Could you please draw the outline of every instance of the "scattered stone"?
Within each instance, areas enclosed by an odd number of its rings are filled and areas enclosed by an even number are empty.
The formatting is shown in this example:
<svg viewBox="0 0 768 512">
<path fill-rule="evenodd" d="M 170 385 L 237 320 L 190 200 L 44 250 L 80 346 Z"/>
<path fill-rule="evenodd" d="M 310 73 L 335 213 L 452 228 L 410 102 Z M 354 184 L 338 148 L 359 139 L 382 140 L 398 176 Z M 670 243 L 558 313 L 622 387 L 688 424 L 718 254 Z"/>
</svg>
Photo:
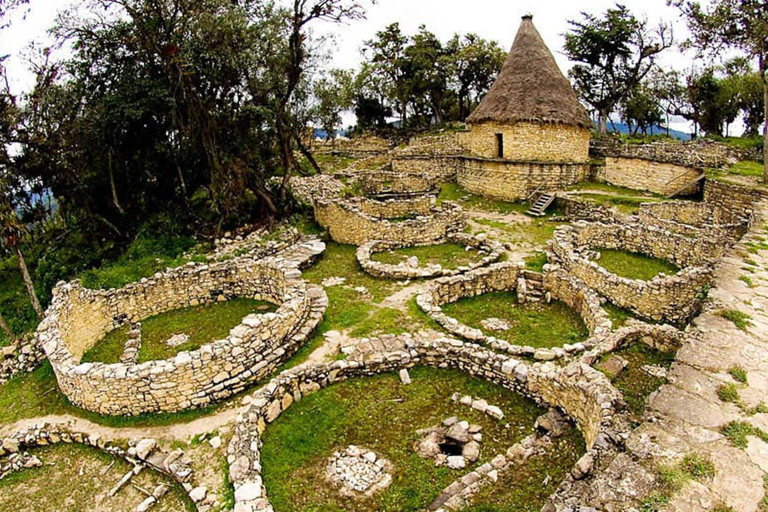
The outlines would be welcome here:
<svg viewBox="0 0 768 512">
<path fill-rule="evenodd" d="M 392 481 L 391 471 L 392 467 L 388 460 L 378 457 L 375 452 L 350 445 L 344 452 L 335 452 L 330 459 L 326 469 L 326 477 L 339 491 L 344 497 L 354 497 L 362 495 L 368 497 L 388 487 Z"/>
<path fill-rule="evenodd" d="M 503 332 L 509 331 L 511 328 L 508 322 L 504 320 L 496 318 L 489 318 L 481 321 L 480 324 L 482 328 L 490 331 Z"/>
<path fill-rule="evenodd" d="M 609 357 L 604 361 L 596 365 L 597 368 L 605 372 L 613 378 L 617 377 L 627 368 L 629 364 L 627 360 L 615 354 Z"/>
<path fill-rule="evenodd" d="M 566 433 L 570 426 L 566 418 L 556 409 L 552 409 L 547 413 L 539 417 L 535 423 L 535 428 L 545 432 L 550 436 L 554 438 L 560 437 Z"/>
<path fill-rule="evenodd" d="M 411 383 L 411 379 L 409 373 L 407 369 L 401 369 L 399 373 L 399 377 L 403 385 L 410 385 Z"/>
<path fill-rule="evenodd" d="M 662 366 L 654 365 L 643 365 L 641 368 L 645 373 L 653 377 L 659 378 L 666 379 L 668 375 L 668 370 Z"/>
<path fill-rule="evenodd" d="M 207 494 L 207 488 L 203 487 L 198 487 L 189 492 L 190 499 L 195 503 L 200 503 L 206 498 Z"/>
<path fill-rule="evenodd" d="M 321 282 L 322 286 L 326 288 L 343 285 L 346 281 L 346 278 L 342 277 L 331 277 L 325 279 Z"/>
<path fill-rule="evenodd" d="M 449 456 L 446 463 L 448 468 L 456 470 L 464 469 L 466 466 L 466 459 L 462 456 Z"/>
<path fill-rule="evenodd" d="M 137 443 L 135 448 L 136 452 L 136 456 L 141 460 L 147 460 L 152 453 L 157 449 L 157 442 L 153 439 L 143 439 Z"/>
<path fill-rule="evenodd" d="M 176 334 L 170 337 L 165 343 L 170 347 L 178 347 L 185 344 L 189 342 L 190 338 L 188 334 L 179 333 L 181 334 Z"/>
<path fill-rule="evenodd" d="M 212 438 L 209 441 L 210 446 L 214 449 L 216 449 L 220 448 L 222 444 L 222 440 L 220 436 L 216 436 Z"/>
</svg>

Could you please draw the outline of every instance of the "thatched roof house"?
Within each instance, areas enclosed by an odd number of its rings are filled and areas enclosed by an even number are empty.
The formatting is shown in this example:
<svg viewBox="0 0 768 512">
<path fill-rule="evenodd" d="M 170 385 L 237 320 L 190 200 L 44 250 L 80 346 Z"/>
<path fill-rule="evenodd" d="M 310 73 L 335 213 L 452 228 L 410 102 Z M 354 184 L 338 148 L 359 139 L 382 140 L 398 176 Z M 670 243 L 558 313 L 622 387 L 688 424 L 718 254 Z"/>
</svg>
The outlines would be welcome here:
<svg viewBox="0 0 768 512">
<path fill-rule="evenodd" d="M 530 16 L 525 15 L 512 48 L 494 85 L 478 107 L 467 120 L 470 130 L 465 140 L 469 154 L 457 176 L 460 183 L 471 192 L 510 200 L 525 199 L 534 191 L 544 189 L 555 190 L 572 185 L 584 179 L 588 171 L 591 119 L 536 29 Z"/>
<path fill-rule="evenodd" d="M 586 110 L 580 103 L 568 80 L 561 72 L 553 56 L 532 21 L 532 16 L 525 16 L 520 27 L 511 50 L 496 81 L 482 102 L 466 121 L 472 124 L 485 122 L 514 123 L 526 121 L 544 123 L 558 123 L 583 127 L 591 127 L 591 120 Z"/>
</svg>

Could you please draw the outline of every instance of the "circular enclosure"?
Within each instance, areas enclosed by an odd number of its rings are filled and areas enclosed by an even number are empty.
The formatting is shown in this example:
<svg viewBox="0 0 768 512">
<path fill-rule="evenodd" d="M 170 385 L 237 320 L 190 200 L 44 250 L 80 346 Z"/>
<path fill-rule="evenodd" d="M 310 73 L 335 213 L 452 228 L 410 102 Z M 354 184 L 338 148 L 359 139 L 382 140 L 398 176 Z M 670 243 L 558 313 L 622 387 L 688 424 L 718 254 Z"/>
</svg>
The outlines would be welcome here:
<svg viewBox="0 0 768 512">
<path fill-rule="evenodd" d="M 538 359 L 550 360 L 581 352 L 593 346 L 599 338 L 611 331 L 611 321 L 601 306 L 599 297 L 576 280 L 558 272 L 546 272 L 542 274 L 527 271 L 513 263 L 502 263 L 465 274 L 436 280 L 428 290 L 417 297 L 418 306 L 448 332 L 470 341 L 485 344 L 494 349 L 516 356 L 533 356 Z M 464 299 L 477 298 L 482 301 L 483 296 L 501 292 L 514 292 L 515 296 L 505 303 L 505 308 L 513 308 L 518 304 L 532 303 L 544 307 L 553 301 L 557 301 L 577 314 L 588 334 L 583 341 L 571 339 L 547 339 L 541 344 L 512 343 L 491 335 L 478 328 L 471 327 L 446 314 L 444 307 Z M 482 322 L 485 329 L 492 329 L 498 332 L 514 330 L 516 325 L 498 325 L 504 323 L 496 318 L 489 318 Z"/>
<path fill-rule="evenodd" d="M 474 250 L 480 253 L 478 259 L 467 264 L 454 268 L 444 268 L 441 264 L 420 265 L 418 259 L 396 264 L 373 260 L 374 254 L 414 247 L 403 242 L 385 241 L 371 241 L 359 247 L 357 251 L 357 260 L 363 270 L 374 277 L 393 279 L 419 279 L 458 275 L 479 268 L 487 266 L 498 261 L 504 253 L 504 249 L 501 244 L 471 235 L 460 233 L 449 234 L 444 240 L 437 241 L 436 244 L 451 244 L 461 246 L 468 250 Z M 433 247 L 435 244 L 429 244 L 421 247 Z"/>
<path fill-rule="evenodd" d="M 410 245 L 429 244 L 444 238 L 449 234 L 461 231 L 466 227 L 467 218 L 462 209 L 455 203 L 445 202 L 439 207 L 435 206 L 435 196 L 422 196 L 414 198 L 382 201 L 360 198 L 315 201 L 315 216 L 318 223 L 328 230 L 332 239 L 340 244 L 362 245 L 371 240 L 394 241 Z"/>
<path fill-rule="evenodd" d="M 153 412 L 174 412 L 204 406 L 242 391 L 248 384 L 265 376 L 296 351 L 320 321 L 327 304 L 327 298 L 321 288 L 306 285 L 294 264 L 269 259 L 258 261 L 241 258 L 213 265 L 192 264 L 164 272 L 117 290 L 91 290 L 83 288 L 78 282 L 57 285 L 47 318 L 39 326 L 37 336 L 52 365 L 62 392 L 76 405 L 100 414 L 131 415 Z M 134 364 L 80 363 L 82 356 L 112 330 L 151 316 L 196 305 L 225 301 L 234 298 L 244 298 L 269 302 L 278 306 L 276 312 L 246 316 L 224 339 L 207 344 L 194 351 L 180 352 L 171 359 Z"/>
<path fill-rule="evenodd" d="M 399 172 L 382 170 L 380 171 L 365 171 L 356 176 L 363 192 L 366 196 L 383 198 L 390 197 L 405 197 L 421 195 L 437 195 L 439 191 L 439 185 L 442 180 L 440 176 L 414 172 Z"/>
<path fill-rule="evenodd" d="M 620 397 L 601 374 L 588 366 L 577 363 L 564 368 L 557 368 L 552 365 L 528 365 L 504 355 L 456 340 L 423 336 L 404 335 L 385 339 L 373 339 L 367 344 L 371 349 L 352 353 L 349 359 L 288 370 L 254 395 L 248 410 L 240 414 L 228 452 L 230 477 L 235 490 L 236 510 L 240 512 L 264 512 L 274 510 L 262 472 L 265 465 L 265 447 L 274 429 L 286 429 L 283 425 L 274 424 L 284 413 L 301 401 L 308 400 L 314 415 L 309 416 L 301 411 L 289 415 L 291 437 L 301 436 L 301 431 L 314 434 L 312 443 L 318 440 L 317 431 L 326 423 L 335 425 L 332 419 L 337 410 L 318 407 L 318 392 L 352 379 L 384 374 L 417 366 L 439 368 L 438 372 L 453 369 L 503 387 L 535 400 L 538 404 L 558 408 L 566 413 L 574 422 L 584 438 L 588 460 L 599 460 L 604 452 L 613 450 L 610 435 Z M 525 458 L 518 458 L 521 449 L 534 445 L 537 436 L 530 436 L 496 455 L 488 453 L 493 462 L 467 468 L 463 472 L 456 469 L 455 480 L 439 494 L 430 492 L 429 500 L 436 499 L 429 507 L 449 501 L 467 488 L 461 481 L 465 479 L 480 483 L 474 490 L 481 486 L 493 486 L 496 479 L 486 477 L 493 468 L 501 476 L 508 472 L 520 471 Z M 379 405 L 400 408 L 402 400 L 384 401 Z M 399 440 L 400 446 L 409 446 L 413 441 L 412 436 Z M 455 402 L 456 416 L 461 416 L 464 405 Z M 477 412 L 485 400 L 479 400 L 470 408 Z M 487 428 L 499 421 L 486 416 Z M 416 379 L 424 378 L 419 369 L 413 371 Z M 445 419 L 444 425 L 456 425 L 452 419 Z M 394 473 L 403 472 L 395 462 Z M 394 384 L 398 377 L 386 376 Z M 376 431 L 382 434 L 381 425 L 376 424 Z M 323 430 L 322 438 L 333 433 Z M 461 496 L 472 496 L 471 490 Z M 566 472 L 565 480 L 573 478 Z M 434 464 L 424 459 L 423 464 Z M 555 494 L 550 501 L 559 499 Z M 504 427 L 504 420 L 497 425 Z"/>
<path fill-rule="evenodd" d="M 711 283 L 713 270 L 712 262 L 726 250 L 722 242 L 704 237 L 693 238 L 636 223 L 626 224 L 577 223 L 570 226 L 559 226 L 550 244 L 550 261 L 558 263 L 569 273 L 619 307 L 625 308 L 642 317 L 655 321 L 683 324 L 690 320 L 699 310 L 707 287 Z M 643 255 L 672 264 L 682 269 L 674 275 L 659 274 L 647 280 L 622 277 L 601 266 L 600 249 Z"/>
</svg>

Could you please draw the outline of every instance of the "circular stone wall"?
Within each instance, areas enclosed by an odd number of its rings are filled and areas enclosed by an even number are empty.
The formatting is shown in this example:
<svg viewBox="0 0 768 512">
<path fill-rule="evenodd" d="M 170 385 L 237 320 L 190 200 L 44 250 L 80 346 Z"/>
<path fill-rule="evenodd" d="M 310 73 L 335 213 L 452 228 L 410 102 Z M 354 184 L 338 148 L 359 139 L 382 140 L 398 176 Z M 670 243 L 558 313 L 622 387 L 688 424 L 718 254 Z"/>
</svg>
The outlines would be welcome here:
<svg viewBox="0 0 768 512">
<path fill-rule="evenodd" d="M 576 362 L 561 369 L 550 363 L 529 365 L 502 354 L 453 339 L 404 335 L 385 340 L 371 340 L 371 344 L 380 348 L 366 355 L 354 354 L 347 360 L 301 367 L 286 371 L 255 394 L 248 409 L 239 415 L 234 435 L 228 449 L 229 472 L 235 491 L 235 512 L 268 512 L 272 510 L 263 481 L 261 457 L 262 435 L 269 425 L 297 401 L 328 386 L 353 378 L 369 376 L 420 366 L 452 368 L 494 383 L 533 399 L 537 402 L 561 409 L 574 421 L 583 435 L 588 452 L 583 459 L 600 460 L 616 449 L 610 439 L 618 439 L 621 426 L 614 420 L 622 399 L 604 375 L 587 365 Z M 504 457 L 497 462 L 514 470 L 514 462 Z M 474 471 L 469 477 L 478 475 Z"/>
<path fill-rule="evenodd" d="M 360 246 L 357 251 L 357 260 L 363 270 L 374 277 L 394 279 L 417 279 L 450 276 L 456 275 L 489 265 L 498 261 L 504 253 L 504 249 L 501 244 L 461 233 L 449 234 L 444 240 L 436 241 L 434 245 L 443 243 L 456 244 L 483 251 L 487 254 L 476 261 L 464 266 L 453 269 L 443 268 L 439 265 L 431 265 L 424 267 L 414 267 L 407 265 L 386 264 L 372 259 L 373 254 L 388 251 L 411 247 L 413 246 L 402 242 L 384 241 L 373 241 Z"/>
<path fill-rule="evenodd" d="M 580 352 L 592 347 L 611 330 L 611 321 L 601 306 L 599 297 L 577 280 L 558 272 L 547 272 L 543 275 L 523 270 L 516 263 L 503 263 L 454 277 L 437 279 L 427 291 L 417 297 L 417 303 L 421 309 L 446 330 L 467 340 L 486 344 L 493 349 L 519 356 L 533 356 L 538 359 L 549 360 Z M 486 334 L 482 331 L 463 324 L 444 313 L 442 306 L 466 298 L 479 296 L 490 292 L 515 291 L 523 302 L 530 296 L 562 301 L 580 315 L 590 334 L 590 339 L 582 343 L 568 344 L 563 343 L 561 348 L 546 349 L 515 345 Z"/>
<path fill-rule="evenodd" d="M 550 261 L 558 263 L 569 273 L 616 305 L 630 310 L 639 316 L 655 321 L 683 324 L 690 320 L 699 310 L 703 297 L 702 290 L 711 283 L 713 270 L 712 263 L 726 250 L 723 243 L 706 237 L 693 238 L 636 223 L 626 224 L 577 223 L 570 226 L 558 226 L 550 243 Z M 595 251 L 590 248 L 614 249 L 642 254 L 674 263 L 682 269 L 676 276 L 658 276 L 649 281 L 637 280 L 620 277 L 608 271 L 591 258 Z"/>
<path fill-rule="evenodd" d="M 439 183 L 442 181 L 438 175 L 432 176 L 423 173 L 384 171 L 367 171 L 357 175 L 358 180 L 365 195 L 370 197 L 379 196 L 394 196 L 435 195 L 439 192 Z"/>
<path fill-rule="evenodd" d="M 746 213 L 742 216 L 711 203 L 698 203 L 686 201 L 650 203 L 640 205 L 639 220 L 644 225 L 666 230 L 690 237 L 709 237 L 719 240 L 732 242 L 742 237 L 749 228 L 749 215 Z"/>
<path fill-rule="evenodd" d="M 461 231 L 466 227 L 466 215 L 456 203 L 445 202 L 439 207 L 434 207 L 435 199 L 432 195 L 409 199 L 380 201 L 358 198 L 353 199 L 319 200 L 315 201 L 315 216 L 318 223 L 328 229 L 332 239 L 340 244 L 362 245 L 371 240 L 396 241 L 412 245 L 433 243 L 438 240 L 443 239 L 449 234 Z"/>
<path fill-rule="evenodd" d="M 47 316 L 38 329 L 37 336 L 52 365 L 62 392 L 76 405 L 97 413 L 112 415 L 134 415 L 153 412 L 174 412 L 204 406 L 242 391 L 252 382 L 264 377 L 296 351 L 321 320 L 327 304 L 327 298 L 321 288 L 307 285 L 293 264 L 276 260 L 236 259 L 213 265 L 192 264 L 165 272 L 118 290 L 88 290 L 76 282 L 57 285 Z M 135 365 L 125 364 L 79 363 L 83 354 L 101 340 L 106 333 L 122 325 L 174 310 L 238 297 L 266 301 L 280 306 L 276 312 L 245 317 L 226 339 L 213 342 L 191 352 L 180 352 L 172 359 Z"/>
</svg>

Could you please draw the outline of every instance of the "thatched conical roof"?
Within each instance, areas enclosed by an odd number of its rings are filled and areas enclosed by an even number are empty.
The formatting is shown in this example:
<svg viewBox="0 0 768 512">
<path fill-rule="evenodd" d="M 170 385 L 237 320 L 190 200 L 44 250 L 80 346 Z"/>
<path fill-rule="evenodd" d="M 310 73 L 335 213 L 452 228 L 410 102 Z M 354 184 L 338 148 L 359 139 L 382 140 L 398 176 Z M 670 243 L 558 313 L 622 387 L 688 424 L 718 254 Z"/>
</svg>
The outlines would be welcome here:
<svg viewBox="0 0 768 512">
<path fill-rule="evenodd" d="M 580 104 L 572 87 L 560 70 L 553 56 L 533 24 L 531 16 L 525 16 L 510 52 L 496 81 L 482 102 L 466 121 L 470 123 L 494 122 L 505 123 L 513 123 L 525 121 L 555 123 L 585 127 L 591 127 L 591 120 L 584 107 Z"/>
</svg>

